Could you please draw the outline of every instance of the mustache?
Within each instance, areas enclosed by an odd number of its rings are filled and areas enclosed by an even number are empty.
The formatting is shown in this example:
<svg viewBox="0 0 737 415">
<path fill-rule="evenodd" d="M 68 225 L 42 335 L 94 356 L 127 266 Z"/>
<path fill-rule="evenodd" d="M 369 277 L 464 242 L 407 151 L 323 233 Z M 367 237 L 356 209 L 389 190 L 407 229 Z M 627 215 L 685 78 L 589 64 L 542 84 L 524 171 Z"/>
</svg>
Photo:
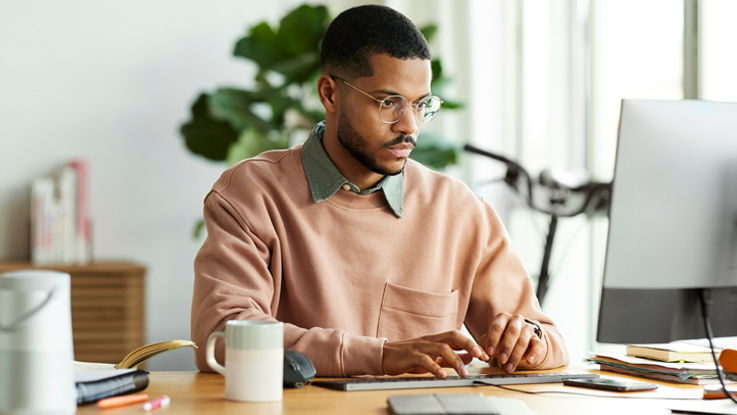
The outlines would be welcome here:
<svg viewBox="0 0 737 415">
<path fill-rule="evenodd" d="M 411 144 L 415 148 L 417 144 L 417 141 L 413 136 L 409 135 L 402 135 L 398 136 L 389 142 L 385 143 L 384 147 L 388 147 L 399 144 L 407 143 Z"/>
</svg>

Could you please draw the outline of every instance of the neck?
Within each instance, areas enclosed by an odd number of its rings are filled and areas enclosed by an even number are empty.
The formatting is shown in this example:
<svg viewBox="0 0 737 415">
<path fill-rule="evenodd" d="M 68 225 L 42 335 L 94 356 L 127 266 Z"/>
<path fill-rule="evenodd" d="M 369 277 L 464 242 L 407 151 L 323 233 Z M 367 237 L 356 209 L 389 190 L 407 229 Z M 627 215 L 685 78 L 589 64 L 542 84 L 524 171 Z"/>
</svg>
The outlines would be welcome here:
<svg viewBox="0 0 737 415">
<path fill-rule="evenodd" d="M 327 124 L 324 135 L 322 140 L 322 144 L 329 158 L 344 177 L 362 190 L 370 188 L 384 178 L 384 176 L 369 169 L 353 156 L 338 140 L 336 126 Z"/>
</svg>

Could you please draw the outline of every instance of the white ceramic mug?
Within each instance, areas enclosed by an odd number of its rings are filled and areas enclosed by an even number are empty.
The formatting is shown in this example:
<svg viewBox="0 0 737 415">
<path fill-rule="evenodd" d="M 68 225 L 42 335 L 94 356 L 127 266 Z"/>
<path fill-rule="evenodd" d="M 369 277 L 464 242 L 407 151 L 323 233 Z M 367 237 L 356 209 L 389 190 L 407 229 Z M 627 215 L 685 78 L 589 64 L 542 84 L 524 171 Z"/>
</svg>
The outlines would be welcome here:
<svg viewBox="0 0 737 415">
<path fill-rule="evenodd" d="M 74 414 L 76 410 L 76 394 L 73 371 L 73 349 L 70 298 L 70 274 L 53 271 L 39 270 L 12 271 L 0 275 L 0 371 L 0 414 Z"/>
<path fill-rule="evenodd" d="M 214 332 L 209 336 L 206 349 L 207 363 L 212 369 L 225 376 L 226 392 L 226 398 L 232 400 L 258 402 L 280 401 L 282 397 L 283 379 L 283 324 L 279 322 L 263 321 L 231 320 L 226 322 L 225 332 Z M 225 366 L 220 365 L 214 357 L 215 343 L 218 337 L 225 339 Z"/>
</svg>

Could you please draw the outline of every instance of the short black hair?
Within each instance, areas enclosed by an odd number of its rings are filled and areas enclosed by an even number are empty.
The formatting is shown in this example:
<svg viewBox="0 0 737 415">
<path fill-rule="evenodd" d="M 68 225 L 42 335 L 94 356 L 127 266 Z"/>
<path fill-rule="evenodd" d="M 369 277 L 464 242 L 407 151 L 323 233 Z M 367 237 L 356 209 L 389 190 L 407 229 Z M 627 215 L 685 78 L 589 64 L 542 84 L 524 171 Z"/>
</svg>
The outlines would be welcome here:
<svg viewBox="0 0 737 415">
<path fill-rule="evenodd" d="M 374 75 L 369 58 L 373 53 L 384 53 L 396 58 L 403 59 L 417 58 L 430 60 L 431 56 L 426 40 L 414 24 L 404 15 L 388 7 L 377 5 L 365 5 L 348 9 L 337 16 L 330 24 L 322 40 L 321 55 L 321 64 L 323 71 L 338 71 L 340 75 L 351 79 Z"/>
</svg>

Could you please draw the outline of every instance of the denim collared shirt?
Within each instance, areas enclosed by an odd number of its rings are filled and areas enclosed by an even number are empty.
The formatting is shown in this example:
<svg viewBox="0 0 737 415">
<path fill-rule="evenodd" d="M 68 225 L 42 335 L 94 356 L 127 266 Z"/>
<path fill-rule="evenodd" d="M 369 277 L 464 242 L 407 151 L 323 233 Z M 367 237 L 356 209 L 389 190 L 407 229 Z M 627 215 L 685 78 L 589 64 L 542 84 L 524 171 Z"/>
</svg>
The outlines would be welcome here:
<svg viewBox="0 0 737 415">
<path fill-rule="evenodd" d="M 322 144 L 322 139 L 325 129 L 324 121 L 317 124 L 304 144 L 301 156 L 312 197 L 315 203 L 319 203 L 328 199 L 340 189 L 347 185 L 350 191 L 363 195 L 372 193 L 381 190 L 390 208 L 398 218 L 402 218 L 404 177 L 403 173 L 395 175 L 387 175 L 374 186 L 369 189 L 362 190 L 345 178 L 329 158 Z"/>
</svg>

